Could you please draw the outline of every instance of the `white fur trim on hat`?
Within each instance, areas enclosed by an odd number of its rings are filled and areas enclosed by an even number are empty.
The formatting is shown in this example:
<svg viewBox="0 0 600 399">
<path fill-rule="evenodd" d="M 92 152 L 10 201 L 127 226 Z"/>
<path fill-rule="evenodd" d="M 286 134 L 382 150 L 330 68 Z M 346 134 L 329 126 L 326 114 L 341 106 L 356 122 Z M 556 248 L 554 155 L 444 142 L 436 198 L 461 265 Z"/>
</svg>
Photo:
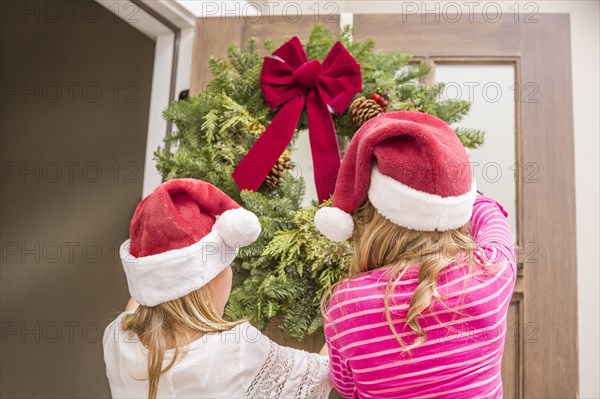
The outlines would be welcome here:
<svg viewBox="0 0 600 399">
<path fill-rule="evenodd" d="M 391 178 L 380 173 L 375 163 L 372 168 L 370 185 L 368 195 L 370 201 L 380 214 L 395 224 L 418 231 L 445 231 L 461 227 L 467 223 L 470 219 L 474 202 L 476 197 L 476 184 L 473 180 L 471 190 L 464 195 L 449 197 L 443 197 L 416 190 Z"/>
<path fill-rule="evenodd" d="M 243 208 L 237 208 L 225 211 L 221 215 L 217 217 L 214 228 L 228 245 L 233 247 L 237 246 L 242 247 L 246 246 L 254 242 L 260 234 L 261 230 L 261 224 L 255 214 Z"/>
<path fill-rule="evenodd" d="M 354 223 L 351 215 L 338 208 L 332 207 L 325 207 L 318 210 L 314 218 L 314 222 L 317 229 L 324 235 L 332 241 L 341 242 L 347 240 L 352 236 L 354 228 Z"/>
<path fill-rule="evenodd" d="M 129 253 L 129 239 L 120 246 L 120 255 L 126 275 L 131 296 L 140 304 L 146 306 L 153 306 L 182 297 L 200 288 L 205 285 L 233 262 L 238 252 L 238 247 L 228 245 L 214 229 L 198 242 L 187 247 L 144 257 L 136 258 Z"/>
</svg>

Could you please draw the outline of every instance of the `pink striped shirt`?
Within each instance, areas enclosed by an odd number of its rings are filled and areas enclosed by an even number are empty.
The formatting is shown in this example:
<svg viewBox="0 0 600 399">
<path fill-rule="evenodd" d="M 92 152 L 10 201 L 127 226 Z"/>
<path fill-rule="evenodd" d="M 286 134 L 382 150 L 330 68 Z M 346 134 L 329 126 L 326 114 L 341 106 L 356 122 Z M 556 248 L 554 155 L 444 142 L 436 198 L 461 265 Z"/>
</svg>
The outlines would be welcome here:
<svg viewBox="0 0 600 399">
<path fill-rule="evenodd" d="M 481 262 L 500 265 L 487 268 L 475 265 L 472 274 L 465 263 L 450 265 L 438 277 L 438 290 L 442 299 L 434 301 L 430 308 L 419 319 L 420 325 L 426 330 L 427 340 L 412 350 L 412 354 L 403 353 L 401 346 L 392 334 L 384 314 L 384 294 L 387 280 L 386 269 L 380 269 L 361 274 L 340 284 L 335 291 L 327 309 L 325 331 L 330 357 L 330 376 L 338 392 L 346 398 L 502 398 L 501 364 L 506 328 L 506 318 L 516 278 L 516 268 L 513 242 L 505 211 L 496 201 L 480 195 L 475 201 L 471 224 L 471 233 L 478 245 L 477 254 Z M 405 324 L 408 305 L 418 282 L 418 265 L 406 271 L 390 298 L 390 305 L 395 326 L 405 343 L 412 344 L 418 336 Z"/>
</svg>

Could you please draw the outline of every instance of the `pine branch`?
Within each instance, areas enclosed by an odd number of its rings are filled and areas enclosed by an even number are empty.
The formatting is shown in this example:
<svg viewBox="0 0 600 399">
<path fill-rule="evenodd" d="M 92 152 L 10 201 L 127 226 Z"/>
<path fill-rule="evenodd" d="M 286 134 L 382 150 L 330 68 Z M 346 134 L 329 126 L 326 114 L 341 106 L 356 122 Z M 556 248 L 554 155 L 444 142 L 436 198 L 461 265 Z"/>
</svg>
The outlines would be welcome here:
<svg viewBox="0 0 600 399">
<path fill-rule="evenodd" d="M 481 130 L 466 128 L 456 128 L 455 131 L 462 143 L 466 148 L 475 149 L 483 146 L 485 133 Z"/>
</svg>

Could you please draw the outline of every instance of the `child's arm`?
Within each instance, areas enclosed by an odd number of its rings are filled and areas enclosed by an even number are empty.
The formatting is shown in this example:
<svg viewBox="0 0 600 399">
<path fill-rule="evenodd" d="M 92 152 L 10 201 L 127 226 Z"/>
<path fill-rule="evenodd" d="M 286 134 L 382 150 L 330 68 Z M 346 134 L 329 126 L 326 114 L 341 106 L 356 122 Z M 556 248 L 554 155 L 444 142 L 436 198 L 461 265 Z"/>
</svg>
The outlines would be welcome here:
<svg viewBox="0 0 600 399">
<path fill-rule="evenodd" d="M 331 341 L 327 337 L 327 349 L 329 354 L 330 364 L 330 378 L 335 388 L 340 395 L 345 398 L 353 398 L 355 389 L 355 385 L 351 370 L 347 366 L 341 357 L 339 351 Z"/>
<path fill-rule="evenodd" d="M 347 281 L 343 281 L 335 290 L 329 301 L 324 319 L 324 331 L 329 358 L 329 373 L 330 379 L 338 393 L 345 398 L 353 398 L 355 394 L 356 388 L 352 371 L 339 349 L 343 344 L 334 338 L 340 331 L 336 324 L 336 320 L 344 315 L 338 305 L 340 300 L 338 292 L 342 288 L 346 287 Z"/>
<path fill-rule="evenodd" d="M 498 263 L 507 260 L 514 264 L 515 258 L 513 237 L 507 219 L 507 213 L 499 203 L 492 199 L 482 195 L 478 195 L 473 206 L 473 213 L 471 219 L 471 234 L 481 250 L 483 250 L 490 263 Z"/>
<path fill-rule="evenodd" d="M 325 343 L 321 349 L 319 353 L 321 355 L 325 356 L 329 356 L 328 350 L 327 348 L 327 344 Z"/>
</svg>

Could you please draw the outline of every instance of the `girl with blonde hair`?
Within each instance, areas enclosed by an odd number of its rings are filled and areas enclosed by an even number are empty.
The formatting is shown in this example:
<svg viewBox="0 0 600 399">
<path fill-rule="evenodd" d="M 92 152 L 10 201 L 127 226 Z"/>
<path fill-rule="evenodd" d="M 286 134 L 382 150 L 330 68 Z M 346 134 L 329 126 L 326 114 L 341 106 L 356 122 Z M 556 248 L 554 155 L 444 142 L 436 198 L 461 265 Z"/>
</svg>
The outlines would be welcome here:
<svg viewBox="0 0 600 399">
<path fill-rule="evenodd" d="M 284 398 L 326 398 L 330 390 L 327 357 L 277 345 L 245 321 L 227 321 L 222 314 L 231 290 L 232 272 L 230 265 L 236 257 L 239 247 L 248 245 L 255 241 L 261 230 L 257 216 L 241 207 L 213 185 L 194 179 L 175 179 L 161 185 L 138 205 L 130 225 L 130 238 L 121 246 L 120 253 L 132 299 L 123 313 L 106 328 L 103 341 L 106 370 L 113 398 L 150 398 L 166 397 L 207 398 Z"/>
<path fill-rule="evenodd" d="M 321 208 L 315 218 L 316 227 L 332 240 L 341 241 L 351 238 L 354 250 L 348 278 L 337 285 L 330 296 L 324 300 L 325 331 L 330 358 L 330 374 L 336 390 L 345 398 L 502 398 L 501 362 L 505 339 L 507 314 L 516 278 L 515 254 L 506 212 L 496 201 L 477 194 L 467 154 L 455 132 L 438 118 L 420 112 L 394 112 L 381 115 L 367 122 L 353 137 L 340 168 L 334 194 L 333 208 Z"/>
</svg>

